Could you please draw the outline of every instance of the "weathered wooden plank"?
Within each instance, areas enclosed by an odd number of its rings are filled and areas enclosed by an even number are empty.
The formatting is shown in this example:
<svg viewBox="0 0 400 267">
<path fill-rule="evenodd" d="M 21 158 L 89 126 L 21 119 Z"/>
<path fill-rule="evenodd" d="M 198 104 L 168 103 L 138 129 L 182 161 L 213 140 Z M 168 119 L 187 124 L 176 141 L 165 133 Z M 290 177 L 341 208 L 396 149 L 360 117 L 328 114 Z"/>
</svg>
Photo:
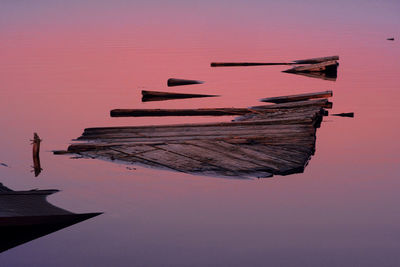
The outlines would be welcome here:
<svg viewBox="0 0 400 267">
<path fill-rule="evenodd" d="M 250 66 L 259 66 L 278 65 L 292 65 L 297 63 L 293 63 L 289 62 L 288 63 L 280 62 L 276 63 L 260 62 L 213 62 L 209 64 L 212 67 L 231 67 Z"/>
<path fill-rule="evenodd" d="M 331 90 L 328 91 L 300 94 L 283 96 L 275 97 L 264 98 L 259 101 L 263 102 L 280 103 L 282 103 L 291 102 L 309 100 L 310 99 L 323 98 L 327 98 L 332 97 L 333 94 Z"/>
<path fill-rule="evenodd" d="M 169 78 L 167 82 L 167 85 L 170 87 L 176 86 L 189 85 L 196 84 L 200 84 L 204 83 L 203 81 L 193 80 L 181 79 L 173 78 Z"/>
<path fill-rule="evenodd" d="M 315 106 L 323 108 L 331 108 L 333 104 L 326 99 L 311 99 L 313 100 L 308 100 L 292 102 L 275 104 L 271 105 L 268 105 L 254 106 L 250 108 L 258 111 L 262 111 L 268 109 L 283 109 L 287 108 L 293 109 L 293 112 L 295 112 L 295 108 L 314 106 Z"/>
<path fill-rule="evenodd" d="M 354 117 L 354 113 L 352 112 L 348 113 L 345 113 L 331 114 L 331 116 L 335 116 L 348 117 Z"/>
<path fill-rule="evenodd" d="M 205 128 L 199 132 L 196 128 L 188 129 L 177 129 L 179 130 L 171 129 L 168 131 L 159 131 L 135 132 L 131 131 L 127 132 L 119 131 L 121 132 L 104 133 L 88 135 L 79 137 L 78 140 L 106 139 L 127 138 L 125 137 L 136 138 L 168 137 L 179 136 L 177 137 L 189 136 L 209 136 L 238 135 L 250 133 L 254 135 L 265 135 L 269 136 L 291 134 L 309 132 L 313 132 L 315 128 L 311 125 L 292 125 L 284 127 L 267 127 L 270 125 L 264 125 L 260 126 L 251 126 L 247 127 L 243 126 L 235 127 L 219 127 L 221 128 L 215 127 Z"/>
<path fill-rule="evenodd" d="M 249 108 L 211 108 L 189 109 L 114 109 L 110 111 L 110 117 L 135 117 L 158 116 L 209 116 L 242 115 L 250 113 L 273 113 L 280 109 L 285 109 L 298 107 L 317 106 L 322 107 L 329 108 L 333 105 L 326 99 L 319 99 L 315 100 L 310 100 L 276 104 L 274 105 L 268 105 L 256 106 Z"/>
<path fill-rule="evenodd" d="M 227 122 L 210 123 L 186 124 L 164 125 L 154 126 L 156 125 L 148 126 L 127 126 L 105 127 L 97 127 L 87 128 L 84 130 L 84 134 L 103 131 L 103 132 L 112 131 L 136 130 L 145 131 L 162 130 L 166 130 L 172 128 L 177 128 L 194 127 L 203 128 L 219 126 L 226 126 L 260 125 L 281 125 L 304 124 L 312 124 L 313 120 L 312 118 L 305 118 L 300 116 L 287 119 L 288 118 L 269 119 L 253 121 Z"/>
<path fill-rule="evenodd" d="M 283 71 L 284 72 L 290 73 L 305 72 L 323 72 L 336 73 L 337 71 L 337 66 L 339 65 L 337 61 L 325 61 L 327 62 L 315 63 L 317 64 L 312 64 L 301 66 L 297 66 L 293 68 Z"/>
<path fill-rule="evenodd" d="M 110 111 L 110 117 L 136 117 L 159 116 L 213 116 L 236 115 L 240 115 L 245 114 L 251 112 L 249 109 L 245 108 L 204 108 L 200 109 L 114 109 Z"/>
<path fill-rule="evenodd" d="M 229 154 L 224 153 L 224 151 L 214 151 L 204 147 L 201 147 L 187 143 L 182 143 L 178 144 L 174 144 L 160 145 L 155 146 L 171 153 L 185 157 L 198 160 L 198 161 L 202 162 L 203 166 L 207 166 L 212 165 L 222 169 L 240 173 L 248 173 L 252 170 L 257 171 L 270 171 L 270 169 L 258 164 L 253 163 L 249 161 L 244 158 L 238 158 L 233 156 Z M 143 155 L 147 157 L 147 154 Z"/>
<path fill-rule="evenodd" d="M 246 145 L 235 145 L 222 141 L 215 141 L 211 142 L 202 140 L 204 141 L 195 141 L 185 142 L 200 147 L 205 148 L 209 150 L 223 154 L 228 157 L 232 157 L 238 159 L 245 159 L 250 162 L 256 164 L 265 168 L 274 174 L 282 174 L 295 169 L 301 169 L 303 165 L 293 161 L 274 156 L 271 152 L 269 154 L 252 149 L 254 146 Z"/>
<path fill-rule="evenodd" d="M 169 100 L 178 99 L 194 98 L 213 97 L 217 97 L 218 95 L 197 94 L 188 94 L 172 92 L 168 92 L 152 91 L 142 90 L 142 102 L 155 101 Z"/>
<path fill-rule="evenodd" d="M 268 62 L 213 62 L 209 65 L 212 67 L 228 67 L 249 66 L 256 66 L 277 65 L 286 65 L 307 64 L 313 64 L 320 63 L 328 61 L 334 61 L 339 60 L 339 56 L 330 56 L 326 57 L 322 57 L 314 58 L 307 59 L 295 60 L 292 62 L 276 62 L 272 63 Z"/>
<path fill-rule="evenodd" d="M 327 57 L 322 57 L 307 59 L 297 60 L 293 61 L 294 63 L 299 64 L 312 64 L 324 62 L 329 61 L 334 61 L 339 60 L 339 56 L 329 56 Z"/>
</svg>

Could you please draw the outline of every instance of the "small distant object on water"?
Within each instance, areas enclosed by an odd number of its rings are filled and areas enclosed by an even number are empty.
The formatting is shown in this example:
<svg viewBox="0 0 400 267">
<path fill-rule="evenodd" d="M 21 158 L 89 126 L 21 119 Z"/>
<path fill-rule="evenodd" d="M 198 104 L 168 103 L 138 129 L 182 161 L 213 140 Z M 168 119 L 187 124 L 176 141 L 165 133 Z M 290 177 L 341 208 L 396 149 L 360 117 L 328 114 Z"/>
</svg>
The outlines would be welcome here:
<svg viewBox="0 0 400 267">
<path fill-rule="evenodd" d="M 218 95 L 195 94 L 188 94 L 180 93 L 168 92 L 150 91 L 142 90 L 142 102 L 155 101 L 171 100 L 176 99 L 196 98 L 209 97 L 217 97 Z"/>
<path fill-rule="evenodd" d="M 392 41 L 396 40 L 393 38 L 395 37 L 390 37 L 392 38 L 387 38 L 387 40 Z"/>
<path fill-rule="evenodd" d="M 0 164 L 1 166 L 8 167 L 8 165 L 4 163 L 0 162 Z"/>
<path fill-rule="evenodd" d="M 333 116 L 350 117 L 354 118 L 352 117 L 354 117 L 354 112 L 350 112 L 348 113 L 343 113 L 331 114 Z"/>
<path fill-rule="evenodd" d="M 169 87 L 176 86 L 188 85 L 195 84 L 202 84 L 205 82 L 196 80 L 178 79 L 176 78 L 170 78 L 169 80 L 168 78 L 167 84 Z"/>
</svg>

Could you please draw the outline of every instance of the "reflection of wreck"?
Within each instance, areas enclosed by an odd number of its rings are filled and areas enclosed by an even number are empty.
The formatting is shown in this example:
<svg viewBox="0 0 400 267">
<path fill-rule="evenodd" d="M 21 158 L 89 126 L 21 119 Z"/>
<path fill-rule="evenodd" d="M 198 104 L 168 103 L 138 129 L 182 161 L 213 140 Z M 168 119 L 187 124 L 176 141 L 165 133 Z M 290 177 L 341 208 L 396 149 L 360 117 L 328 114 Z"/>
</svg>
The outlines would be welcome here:
<svg viewBox="0 0 400 267">
<path fill-rule="evenodd" d="M 13 191 L 0 184 L 0 252 L 4 251 L 43 236 L 80 222 L 101 214 L 102 213 L 95 213 L 75 214 L 52 205 L 46 201 L 46 197 L 51 194 L 59 191 L 57 190 L 42 190 L 20 191 Z"/>
<path fill-rule="evenodd" d="M 326 112 L 323 108 L 330 108 L 331 104 L 326 98 L 314 99 L 327 92 L 301 95 L 302 101 L 298 101 L 299 96 L 290 96 L 282 97 L 286 103 L 259 106 L 245 109 L 216 109 L 214 114 L 212 109 L 186 110 L 167 110 L 167 115 L 193 115 L 243 115 L 233 122 L 196 124 L 152 126 L 87 128 L 78 140 L 87 142 L 71 144 L 66 151 L 55 151 L 56 154 L 78 154 L 84 157 L 116 160 L 127 163 L 136 163 L 188 173 L 246 178 L 251 177 L 269 177 L 275 174 L 284 175 L 303 171 L 315 149 L 316 135 L 316 130 L 319 126 L 323 116 Z M 122 113 L 149 116 L 143 109 L 138 112 L 134 110 L 117 110 Z M 150 114 L 163 114 L 163 110 L 151 110 Z"/>
</svg>

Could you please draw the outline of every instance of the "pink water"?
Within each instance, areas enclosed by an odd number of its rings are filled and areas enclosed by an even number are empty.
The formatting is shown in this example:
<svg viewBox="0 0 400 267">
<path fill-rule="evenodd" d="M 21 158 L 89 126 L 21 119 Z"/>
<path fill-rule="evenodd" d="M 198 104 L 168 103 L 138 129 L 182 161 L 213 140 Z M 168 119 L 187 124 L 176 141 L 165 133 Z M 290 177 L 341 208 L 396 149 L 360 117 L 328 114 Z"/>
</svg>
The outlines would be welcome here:
<svg viewBox="0 0 400 267">
<path fill-rule="evenodd" d="M 400 49 L 399 45 L 400 5 L 397 1 L 313 1 L 266 3 L 259 1 L 148 1 L 144 2 L 112 1 L 42 1 L 1 1 L 0 6 L 0 123 L 1 127 L 0 160 L 10 167 L 0 166 L 0 182 L 14 190 L 55 188 L 63 191 L 50 197 L 50 203 L 74 212 L 106 212 L 100 216 L 12 249 L 0 255 L 2 266 L 120 266 L 400 266 L 400 215 L 398 205 L 400 198 L 400 146 L 398 139 L 400 132 Z M 139 125 L 226 120 L 231 118 L 109 118 L 109 110 L 115 108 L 166 108 L 245 107 L 259 104 L 258 98 L 324 90 L 334 90 L 332 113 L 355 112 L 355 118 L 326 117 L 317 134 L 316 153 L 304 173 L 258 180 L 237 180 L 198 176 L 134 166 L 135 171 L 111 162 L 55 156 L 50 150 L 63 149 L 87 127 L 100 126 Z M 334 82 L 281 73 L 286 67 L 209 68 L 210 61 L 285 61 L 336 54 L 340 56 L 338 79 Z M 140 103 L 141 89 L 164 91 L 217 94 L 223 97 Z M 41 157 L 43 172 L 36 179 L 31 171 L 32 162 L 30 140 L 34 131 L 43 139 Z M 166 88 L 166 80 L 171 77 L 204 80 L 205 84 L 182 87 Z M 387 37 L 395 37 L 396 41 L 386 41 Z"/>
</svg>

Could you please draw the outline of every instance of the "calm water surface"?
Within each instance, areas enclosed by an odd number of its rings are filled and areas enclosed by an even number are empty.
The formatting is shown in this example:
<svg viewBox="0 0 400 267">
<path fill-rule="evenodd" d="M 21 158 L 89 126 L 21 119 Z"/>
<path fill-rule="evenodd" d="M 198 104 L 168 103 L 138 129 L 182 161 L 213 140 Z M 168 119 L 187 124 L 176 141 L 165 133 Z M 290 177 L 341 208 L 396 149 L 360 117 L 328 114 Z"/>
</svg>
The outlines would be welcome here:
<svg viewBox="0 0 400 267">
<path fill-rule="evenodd" d="M 0 0 L 0 149 L 0 161 L 10 167 L 0 166 L 0 182 L 14 190 L 46 189 L 53 188 L 63 190 L 48 199 L 52 204 L 77 213 L 103 211 L 103 215 L 35 240 L 0 254 L 0 266 L 400 266 L 400 230 L 400 142 L 400 47 L 398 42 L 400 25 L 400 3 L 396 1 L 220 1 L 69 1 L 16 1 Z M 190 175 L 135 166 L 131 170 L 115 163 L 53 155 L 50 150 L 63 149 L 87 127 L 156 124 L 226 120 L 231 118 L 109 118 L 109 110 L 115 108 L 166 108 L 245 107 L 259 104 L 258 99 L 264 97 L 324 90 L 334 90 L 332 113 L 355 112 L 355 118 L 326 117 L 317 134 L 316 153 L 304 173 L 257 180 L 240 180 Z M 286 67 L 209 68 L 210 61 L 283 61 L 340 54 L 339 78 L 334 82 L 281 73 Z M 213 98 L 140 103 L 141 89 L 213 94 L 221 94 L 221 98 Z M 30 140 L 35 131 L 43 138 L 41 156 L 43 171 L 37 179 L 33 176 Z M 204 80 L 206 84 L 167 89 L 166 80 L 172 77 Z M 395 37 L 396 41 L 386 41 L 387 37 Z"/>
</svg>

